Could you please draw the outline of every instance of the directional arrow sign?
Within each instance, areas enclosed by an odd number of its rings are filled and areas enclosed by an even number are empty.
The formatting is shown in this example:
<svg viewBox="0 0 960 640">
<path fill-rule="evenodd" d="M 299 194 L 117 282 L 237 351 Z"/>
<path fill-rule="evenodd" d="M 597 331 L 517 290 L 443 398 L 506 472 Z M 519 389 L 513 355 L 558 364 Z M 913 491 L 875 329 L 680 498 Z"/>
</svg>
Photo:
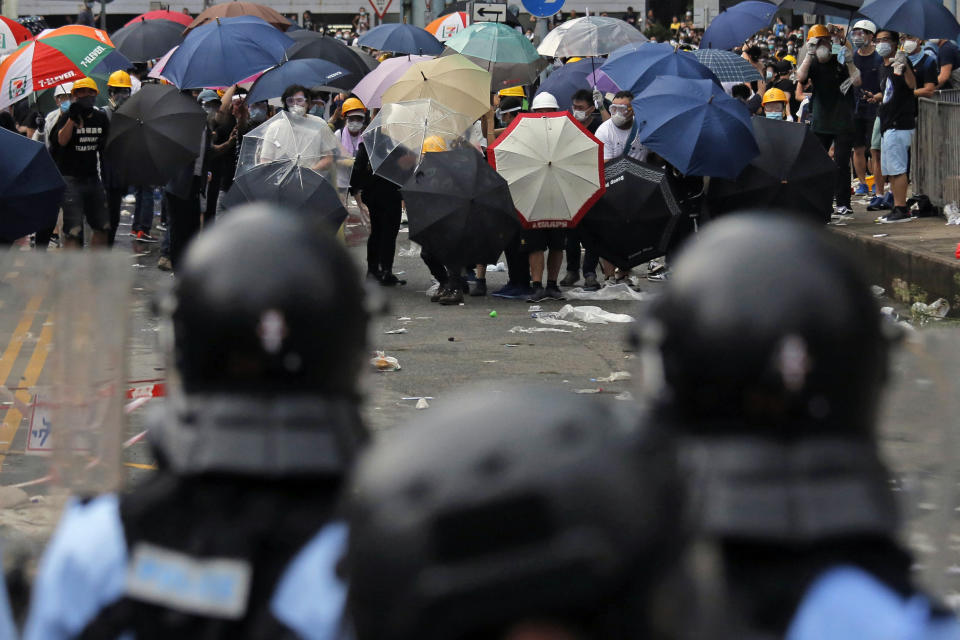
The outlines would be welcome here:
<svg viewBox="0 0 960 640">
<path fill-rule="evenodd" d="M 501 22 L 505 21 L 507 5 L 498 3 L 475 3 L 473 5 L 472 22 Z"/>
</svg>

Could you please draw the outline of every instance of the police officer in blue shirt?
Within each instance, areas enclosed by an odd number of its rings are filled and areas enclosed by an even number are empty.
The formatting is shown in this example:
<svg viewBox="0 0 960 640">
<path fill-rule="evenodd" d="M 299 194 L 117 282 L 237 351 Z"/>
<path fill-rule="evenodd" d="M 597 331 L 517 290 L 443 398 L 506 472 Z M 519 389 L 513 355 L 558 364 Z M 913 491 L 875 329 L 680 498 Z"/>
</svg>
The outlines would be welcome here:
<svg viewBox="0 0 960 640">
<path fill-rule="evenodd" d="M 30 640 L 68 638 L 331 638 L 337 631 L 346 591 L 333 570 L 347 536 L 337 518 L 336 503 L 342 480 L 366 434 L 359 415 L 358 378 L 364 358 L 367 320 L 360 278 L 345 248 L 306 218 L 259 204 L 239 210 L 191 243 L 165 310 L 172 322 L 173 389 L 157 425 L 150 432 L 160 471 L 129 493 L 70 502 L 40 565 L 24 637 Z"/>
<path fill-rule="evenodd" d="M 897 516 L 886 469 L 877 452 L 875 425 L 880 392 L 887 376 L 892 327 L 886 326 L 866 280 L 843 251 L 816 229 L 782 212 L 725 217 L 704 229 L 677 260 L 671 279 L 639 331 L 643 381 L 660 420 L 681 435 L 680 454 L 696 523 L 720 547 L 732 637 L 807 640 L 903 638 L 960 638 L 958 623 L 912 583 L 911 557 L 897 542 Z"/>
</svg>

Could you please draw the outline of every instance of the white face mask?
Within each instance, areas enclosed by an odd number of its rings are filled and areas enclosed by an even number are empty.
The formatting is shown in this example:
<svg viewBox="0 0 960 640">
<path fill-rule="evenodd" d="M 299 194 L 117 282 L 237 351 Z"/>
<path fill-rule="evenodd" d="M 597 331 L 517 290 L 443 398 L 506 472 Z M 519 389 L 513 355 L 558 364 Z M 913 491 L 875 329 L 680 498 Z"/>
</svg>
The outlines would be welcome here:
<svg viewBox="0 0 960 640">
<path fill-rule="evenodd" d="M 611 115 L 611 120 L 615 126 L 622 128 L 628 121 L 628 116 L 624 114 L 620 113 L 616 113 Z"/>
<path fill-rule="evenodd" d="M 905 40 L 903 44 L 903 49 L 906 54 L 909 55 L 913 54 L 918 49 L 919 43 L 915 40 Z"/>
<path fill-rule="evenodd" d="M 351 133 L 356 133 L 360 132 L 363 128 L 363 121 L 347 121 L 346 126 L 347 130 Z"/>
<path fill-rule="evenodd" d="M 824 63 L 828 61 L 831 55 L 831 48 L 822 45 L 817 47 L 816 51 L 815 51 L 818 62 Z"/>
<path fill-rule="evenodd" d="M 891 43 L 881 42 L 876 47 L 876 51 L 880 56 L 885 58 L 889 56 L 892 52 L 893 48 Z"/>
<path fill-rule="evenodd" d="M 769 119 L 773 119 L 782 120 L 783 118 L 783 113 L 779 111 L 774 111 L 772 112 L 765 112 L 765 117 Z"/>
<path fill-rule="evenodd" d="M 306 109 L 305 105 L 293 105 L 288 108 L 290 114 L 294 116 L 304 116 L 306 113 Z"/>
<path fill-rule="evenodd" d="M 587 119 L 587 112 L 582 110 L 573 110 L 572 113 L 575 119 L 582 122 Z"/>
</svg>

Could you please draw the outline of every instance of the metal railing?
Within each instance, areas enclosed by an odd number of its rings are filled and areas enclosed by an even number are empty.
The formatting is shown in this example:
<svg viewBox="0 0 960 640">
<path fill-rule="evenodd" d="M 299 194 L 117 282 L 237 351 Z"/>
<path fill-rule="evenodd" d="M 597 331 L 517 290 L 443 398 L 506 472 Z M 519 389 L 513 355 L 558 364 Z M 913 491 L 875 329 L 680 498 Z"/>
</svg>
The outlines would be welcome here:
<svg viewBox="0 0 960 640">
<path fill-rule="evenodd" d="M 937 91 L 932 98 L 920 98 L 916 131 L 912 146 L 911 178 L 914 193 L 927 195 L 934 206 L 942 207 L 947 204 L 960 202 L 960 90 Z"/>
</svg>

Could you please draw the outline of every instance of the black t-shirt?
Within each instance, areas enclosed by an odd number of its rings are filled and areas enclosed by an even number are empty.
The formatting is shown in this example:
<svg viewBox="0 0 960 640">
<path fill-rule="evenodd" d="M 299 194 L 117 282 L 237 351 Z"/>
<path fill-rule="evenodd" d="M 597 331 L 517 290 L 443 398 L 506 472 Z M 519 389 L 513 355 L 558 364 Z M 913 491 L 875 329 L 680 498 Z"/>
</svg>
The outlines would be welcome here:
<svg viewBox="0 0 960 640">
<path fill-rule="evenodd" d="M 861 86 L 856 89 L 856 117 L 871 120 L 876 117 L 877 105 L 868 101 L 870 96 L 880 92 L 880 71 L 883 65 L 883 58 L 875 52 L 869 55 L 854 54 L 854 63 L 861 75 Z"/>
<path fill-rule="evenodd" d="M 789 97 L 789 110 L 791 115 L 795 115 L 800 107 L 800 102 L 796 98 L 796 83 L 787 78 L 782 78 L 772 86 L 781 90 Z"/>
<path fill-rule="evenodd" d="M 589 132 L 595 134 L 598 128 L 602 122 L 602 117 L 599 111 L 594 110 L 591 114 L 587 121 L 581 123 Z"/>
<path fill-rule="evenodd" d="M 812 128 L 815 133 L 830 134 L 854 134 L 853 116 L 854 112 L 854 91 L 849 91 L 844 95 L 840 90 L 840 86 L 849 76 L 846 66 L 839 64 L 835 57 L 824 63 L 814 60 L 810 65 L 809 78 L 812 83 L 813 93 L 811 101 L 813 117 Z"/>
<path fill-rule="evenodd" d="M 881 75 L 881 92 L 883 96 L 878 111 L 882 132 L 892 129 L 910 130 L 915 128 L 916 122 L 917 103 L 912 89 L 907 85 L 904 75 L 897 76 L 893 71 L 894 64 L 882 66 Z"/>
<path fill-rule="evenodd" d="M 83 120 L 83 127 L 75 125 L 73 135 L 66 146 L 61 146 L 58 138 L 60 130 L 69 118 L 65 113 L 60 116 L 49 135 L 51 152 L 62 175 L 85 178 L 98 177 L 98 155 L 104 148 L 109 133 L 109 121 L 107 116 L 102 110 L 94 108 Z"/>
<path fill-rule="evenodd" d="M 946 40 L 943 44 L 939 45 L 938 52 L 938 63 L 941 68 L 946 65 L 952 65 L 952 73 L 960 71 L 960 50 L 952 41 Z M 960 84 L 951 81 L 943 88 L 960 88 Z"/>
<path fill-rule="evenodd" d="M 938 82 L 939 70 L 939 65 L 935 56 L 923 54 L 916 64 L 912 65 L 915 73 L 918 89 L 923 88 L 925 84 L 932 83 L 936 86 Z"/>
</svg>

